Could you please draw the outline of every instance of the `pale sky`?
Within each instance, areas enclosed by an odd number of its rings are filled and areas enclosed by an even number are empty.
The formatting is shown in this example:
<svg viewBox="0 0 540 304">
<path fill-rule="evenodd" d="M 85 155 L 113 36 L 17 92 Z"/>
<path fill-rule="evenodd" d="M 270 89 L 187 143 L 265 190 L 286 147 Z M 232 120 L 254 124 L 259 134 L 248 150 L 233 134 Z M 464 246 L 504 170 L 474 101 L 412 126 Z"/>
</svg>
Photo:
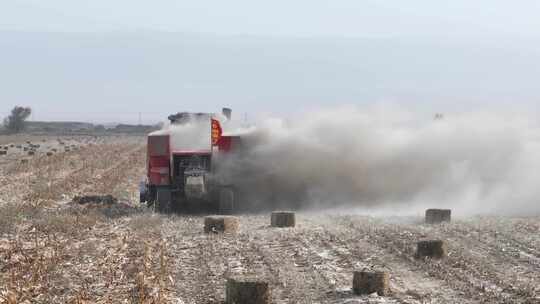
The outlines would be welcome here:
<svg viewBox="0 0 540 304">
<path fill-rule="evenodd" d="M 444 110 L 464 110 L 489 106 L 529 108 L 537 112 L 540 98 L 540 2 L 531 0 L 513 1 L 489 0 L 419 1 L 346 0 L 257 1 L 241 0 L 225 1 L 143 0 L 0 0 L 0 116 L 4 115 L 14 104 L 27 104 L 35 109 L 35 119 L 137 122 L 140 111 L 145 123 L 164 119 L 169 112 L 185 110 L 218 111 L 221 106 L 232 106 L 237 113 L 279 113 L 303 110 L 312 107 L 330 107 L 342 104 L 363 104 L 383 101 Z"/>
<path fill-rule="evenodd" d="M 255 1 L 249 0 L 210 1 L 162 0 L 153 1 L 137 0 L 4 0 L 0 5 L 0 28 L 36 31 L 101 31 L 152 30 L 230 34 L 306 36 L 335 35 L 339 36 L 402 35 L 444 35 L 448 34 L 475 35 L 487 34 L 496 35 L 518 35 L 540 37 L 540 2 L 533 0 L 510 1 L 504 0 L 461 0 L 445 1 L 413 0 L 406 1 L 360 0 L 294 0 Z"/>
</svg>

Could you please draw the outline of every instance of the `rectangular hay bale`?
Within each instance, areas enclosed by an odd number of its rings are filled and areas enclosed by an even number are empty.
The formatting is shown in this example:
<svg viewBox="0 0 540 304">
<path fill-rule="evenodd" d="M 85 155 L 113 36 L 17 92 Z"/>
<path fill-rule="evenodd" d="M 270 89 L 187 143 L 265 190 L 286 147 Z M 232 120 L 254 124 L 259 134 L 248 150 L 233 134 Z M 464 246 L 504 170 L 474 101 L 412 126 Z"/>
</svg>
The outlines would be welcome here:
<svg viewBox="0 0 540 304">
<path fill-rule="evenodd" d="M 273 211 L 271 215 L 271 226 L 274 227 L 281 227 L 279 228 L 288 227 L 294 227 L 295 225 L 295 214 L 294 212 L 284 211 Z"/>
<path fill-rule="evenodd" d="M 232 216 L 206 216 L 204 219 L 204 233 L 217 233 L 224 232 L 233 233 L 238 231 L 239 227 L 239 218 Z"/>
<path fill-rule="evenodd" d="M 450 222 L 451 220 L 451 210 L 449 209 L 427 209 L 425 213 L 425 219 L 426 223 L 431 224 L 436 224 L 444 222 Z"/>
<path fill-rule="evenodd" d="M 269 304 L 271 300 L 269 286 L 268 282 L 255 278 L 228 278 L 226 285 L 226 304 Z"/>
<path fill-rule="evenodd" d="M 417 248 L 416 257 L 419 258 L 429 257 L 430 258 L 440 259 L 445 257 L 448 255 L 448 251 L 446 242 L 441 240 L 427 240 L 423 241 L 419 241 L 417 244 Z"/>
<path fill-rule="evenodd" d="M 387 272 L 383 272 L 355 271 L 353 277 L 353 290 L 354 294 L 361 295 L 376 293 L 380 296 L 384 296 L 388 294 L 390 289 L 389 286 L 389 275 Z"/>
</svg>

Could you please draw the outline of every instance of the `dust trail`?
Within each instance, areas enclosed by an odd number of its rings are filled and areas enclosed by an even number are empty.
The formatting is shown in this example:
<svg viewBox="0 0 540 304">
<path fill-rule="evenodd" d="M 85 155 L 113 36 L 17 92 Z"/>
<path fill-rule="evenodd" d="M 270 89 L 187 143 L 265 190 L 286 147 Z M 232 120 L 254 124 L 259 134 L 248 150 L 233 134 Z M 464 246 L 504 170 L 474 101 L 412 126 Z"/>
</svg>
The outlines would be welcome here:
<svg viewBox="0 0 540 304">
<path fill-rule="evenodd" d="M 219 170 L 242 189 L 244 201 L 257 208 L 308 208 L 360 207 L 364 208 L 377 207 L 404 209 L 422 206 L 450 207 L 462 213 L 477 212 L 487 213 L 506 212 L 529 214 L 540 212 L 539 196 L 540 139 L 537 127 L 524 117 L 508 116 L 498 113 L 448 115 L 438 120 L 396 109 L 346 107 L 327 111 L 312 112 L 296 119 L 267 119 L 259 122 L 256 128 L 235 131 L 242 134 L 245 151 L 239 158 L 229 159 Z"/>
<path fill-rule="evenodd" d="M 189 113 L 185 113 L 183 120 L 175 124 L 168 122 L 164 124 L 162 129 L 151 133 L 151 135 L 170 135 L 170 148 L 174 151 L 178 150 L 191 151 L 211 151 L 210 114 L 203 114 L 197 115 Z"/>
</svg>

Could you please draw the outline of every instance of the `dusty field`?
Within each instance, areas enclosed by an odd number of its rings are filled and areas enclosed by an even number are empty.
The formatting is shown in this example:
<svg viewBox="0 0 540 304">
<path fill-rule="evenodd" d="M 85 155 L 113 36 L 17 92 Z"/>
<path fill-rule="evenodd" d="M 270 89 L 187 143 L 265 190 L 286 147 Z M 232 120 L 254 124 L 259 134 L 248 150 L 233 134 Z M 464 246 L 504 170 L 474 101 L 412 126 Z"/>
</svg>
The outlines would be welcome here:
<svg viewBox="0 0 540 304">
<path fill-rule="evenodd" d="M 58 137 L 50 136 L 45 136 L 26 134 L 22 134 L 24 135 L 0 135 L 0 145 L 4 145 L 13 143 L 15 144 L 19 144 L 27 142 L 25 141 L 39 142 L 43 140 L 50 141 L 51 141 L 57 138 Z"/>
<path fill-rule="evenodd" d="M 290 229 L 269 228 L 270 215 L 241 215 L 241 228 L 238 234 L 203 235 L 202 216 L 161 216 L 137 205 L 137 184 L 144 171 L 144 137 L 119 137 L 103 139 L 72 138 L 73 144 L 81 147 L 75 151 L 59 151 L 50 157 L 43 153 L 30 157 L 13 154 L 0 165 L 0 303 L 222 303 L 226 278 L 235 275 L 256 275 L 270 281 L 273 303 L 540 303 L 540 218 L 476 217 L 458 219 L 450 224 L 431 226 L 422 224 L 422 218 L 371 217 L 343 214 L 297 213 L 297 227 Z M 354 296 L 351 291 L 353 269 L 376 268 L 390 272 L 392 293 L 388 296 Z M 443 239 L 449 241 L 449 257 L 440 261 L 414 259 L 415 243 L 423 239 Z M 69 203 L 76 194 L 113 194 L 120 202 L 110 206 L 80 206 Z M 46 140 L 45 145 L 57 146 L 57 138 Z"/>
</svg>

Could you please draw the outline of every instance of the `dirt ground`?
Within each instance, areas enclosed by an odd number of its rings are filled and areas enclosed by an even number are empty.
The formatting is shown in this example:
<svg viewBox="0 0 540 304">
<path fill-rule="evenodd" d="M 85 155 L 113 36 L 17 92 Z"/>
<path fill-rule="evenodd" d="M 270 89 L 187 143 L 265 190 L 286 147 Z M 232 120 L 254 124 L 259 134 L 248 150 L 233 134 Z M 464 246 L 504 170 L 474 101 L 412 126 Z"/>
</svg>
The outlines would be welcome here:
<svg viewBox="0 0 540 304">
<path fill-rule="evenodd" d="M 35 139 L 49 148 L 31 157 L 22 153 L 5 156 L 0 165 L 0 303 L 221 303 L 225 300 L 225 278 L 233 276 L 257 276 L 270 283 L 272 303 L 540 303 L 540 217 L 481 217 L 459 218 L 443 225 L 425 225 L 421 217 L 376 217 L 326 212 L 298 212 L 296 228 L 270 228 L 270 214 L 240 215 L 240 231 L 235 234 L 203 234 L 203 216 L 163 216 L 138 205 L 138 183 L 145 169 L 145 137 L 109 137 L 60 139 L 80 148 L 74 151 L 58 150 L 49 157 L 44 152 L 59 144 L 57 138 Z M 351 291 L 353 270 L 375 269 L 389 271 L 391 292 L 388 296 L 354 296 Z M 440 239 L 448 241 L 449 256 L 442 260 L 420 260 L 414 258 L 417 240 Z M 70 203 L 74 195 L 113 194 L 119 202 L 111 205 L 92 204 L 83 206 Z"/>
</svg>

